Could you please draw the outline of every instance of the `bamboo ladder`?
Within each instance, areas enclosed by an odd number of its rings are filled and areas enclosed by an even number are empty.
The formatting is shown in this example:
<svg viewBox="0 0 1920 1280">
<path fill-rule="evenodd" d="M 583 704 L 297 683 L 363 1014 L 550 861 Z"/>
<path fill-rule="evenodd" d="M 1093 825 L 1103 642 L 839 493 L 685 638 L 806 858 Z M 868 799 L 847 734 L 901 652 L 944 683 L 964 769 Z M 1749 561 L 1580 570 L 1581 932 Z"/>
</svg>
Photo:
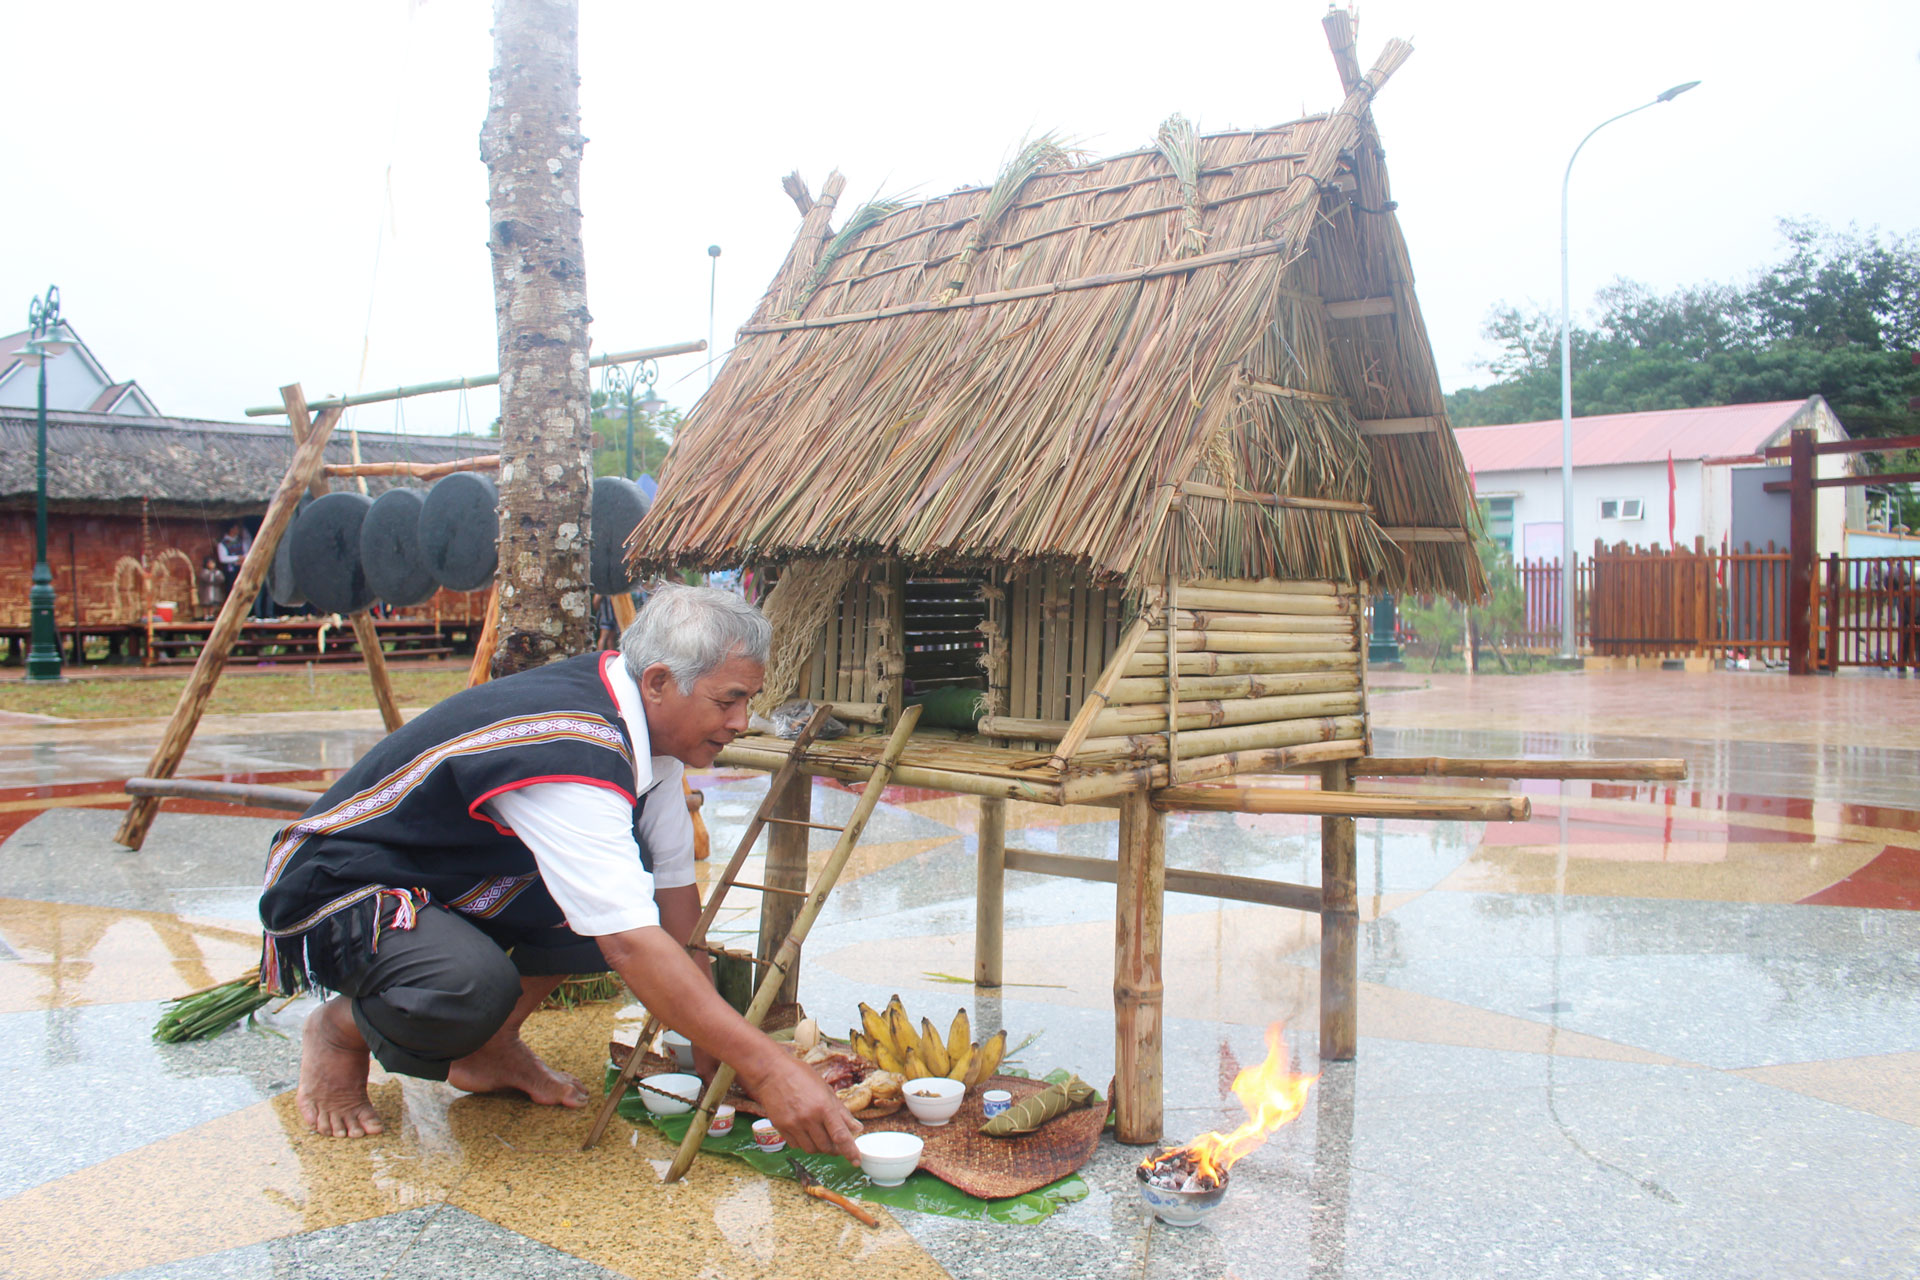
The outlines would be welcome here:
<svg viewBox="0 0 1920 1280">
<path fill-rule="evenodd" d="M 687 945 L 691 949 L 705 946 L 706 935 L 729 890 L 735 887 L 804 897 L 806 901 L 778 949 L 766 959 L 767 969 L 744 1016 L 757 1029 L 798 960 L 799 950 L 858 841 L 920 717 L 920 707 L 905 709 L 844 828 L 774 816 L 789 788 L 812 785 L 800 768 L 806 751 L 832 711 L 832 704 L 822 704 L 802 729 L 699 915 Z M 838 831 L 840 837 L 811 889 L 794 890 L 736 880 L 740 869 L 768 823 Z M 685 1174 L 706 1135 L 708 1121 L 734 1081 L 734 1068 L 723 1063 L 703 1094 L 665 1181 L 676 1181 Z M 638 1070 L 658 1025 L 658 1019 L 649 1013 L 635 1047 L 610 1090 L 581 1149 L 590 1149 L 597 1143 Z"/>
</svg>

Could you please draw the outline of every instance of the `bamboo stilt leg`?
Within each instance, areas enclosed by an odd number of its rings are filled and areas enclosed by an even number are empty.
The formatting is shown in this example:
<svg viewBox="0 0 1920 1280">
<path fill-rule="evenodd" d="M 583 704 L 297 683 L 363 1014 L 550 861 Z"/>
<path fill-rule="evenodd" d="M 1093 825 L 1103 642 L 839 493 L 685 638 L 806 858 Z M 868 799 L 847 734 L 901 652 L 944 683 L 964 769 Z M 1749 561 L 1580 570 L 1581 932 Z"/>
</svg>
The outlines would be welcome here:
<svg viewBox="0 0 1920 1280">
<path fill-rule="evenodd" d="M 268 508 L 255 539 L 177 703 L 166 730 L 149 763 L 145 776 L 170 779 L 186 752 L 234 642 L 246 621 L 249 608 L 263 585 L 279 541 L 295 513 L 299 498 L 320 472 L 324 447 L 342 411 L 328 408 L 300 444 Z M 145 796 L 134 799 L 115 837 L 117 843 L 134 850 L 140 849 L 160 806 L 159 797 Z M 304 396 L 297 384 L 281 389 L 291 415 L 296 406 L 303 421 L 306 415 Z"/>
<path fill-rule="evenodd" d="M 1357 1043 L 1357 891 L 1355 818 L 1328 816 L 1321 819 L 1322 876 L 1320 984 L 1320 1056 L 1323 1061 L 1344 1061 L 1354 1059 Z M 1334 761 L 1322 767 L 1322 791 L 1351 791 L 1353 787 L 1348 761 Z"/>
<path fill-rule="evenodd" d="M 975 979 L 977 986 L 1000 987 L 1003 976 L 1005 869 L 1005 845 L 1007 802 L 1002 798 L 980 797 L 977 829 Z"/>
<path fill-rule="evenodd" d="M 764 883 L 772 888 L 805 891 L 810 828 L 791 824 L 812 822 L 812 778 L 796 773 L 778 797 L 771 816 L 781 820 L 768 831 Z M 791 929 L 803 900 L 783 893 L 762 895 L 756 957 L 770 958 Z M 789 1002 L 797 999 L 797 964 L 794 973 L 782 988 L 778 998 Z"/>
<path fill-rule="evenodd" d="M 1129 1144 L 1153 1144 L 1161 1140 L 1163 1128 L 1162 1020 L 1163 1016 L 1162 954 L 1165 877 L 1165 816 L 1151 807 L 1146 791 L 1136 791 L 1121 797 L 1114 992 L 1116 1023 L 1116 1140 Z"/>
</svg>

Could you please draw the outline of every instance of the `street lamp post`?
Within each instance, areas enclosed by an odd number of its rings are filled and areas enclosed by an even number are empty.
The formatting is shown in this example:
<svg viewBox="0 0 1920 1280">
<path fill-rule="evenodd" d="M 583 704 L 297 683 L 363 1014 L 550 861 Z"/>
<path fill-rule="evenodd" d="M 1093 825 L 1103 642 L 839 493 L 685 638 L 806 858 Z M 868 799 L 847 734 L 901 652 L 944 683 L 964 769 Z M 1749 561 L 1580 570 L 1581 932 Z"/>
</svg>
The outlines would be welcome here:
<svg viewBox="0 0 1920 1280">
<path fill-rule="evenodd" d="M 57 287 L 50 285 L 44 297 L 32 299 L 29 312 L 29 333 L 24 353 L 38 364 L 35 556 L 30 585 L 30 646 L 26 661 L 25 678 L 34 681 L 60 681 L 63 676 L 54 610 L 55 594 L 47 556 L 48 528 L 47 499 L 47 358 L 64 350 L 70 343 L 60 338 L 59 296 Z"/>
<path fill-rule="evenodd" d="M 665 402 L 655 393 L 654 386 L 658 376 L 658 366 L 653 360 L 644 360 L 630 366 L 607 366 L 603 374 L 603 390 L 610 398 L 617 396 L 624 402 L 626 425 L 625 458 L 625 475 L 629 480 L 635 477 L 634 452 L 634 416 L 636 408 L 642 413 L 653 414 L 665 407 Z"/>
<path fill-rule="evenodd" d="M 1601 122 L 1584 137 L 1571 154 L 1563 178 L 1561 232 L 1562 303 L 1561 312 L 1561 381 L 1563 553 L 1561 571 L 1562 656 L 1570 659 L 1578 656 L 1575 619 L 1576 587 L 1573 497 L 1572 421 L 1568 244 L 1568 199 L 1571 170 L 1581 150 L 1592 137 L 1608 125 L 1656 105 L 1670 101 L 1700 84 L 1697 80 L 1679 84 L 1660 93 L 1653 100 Z"/>
</svg>

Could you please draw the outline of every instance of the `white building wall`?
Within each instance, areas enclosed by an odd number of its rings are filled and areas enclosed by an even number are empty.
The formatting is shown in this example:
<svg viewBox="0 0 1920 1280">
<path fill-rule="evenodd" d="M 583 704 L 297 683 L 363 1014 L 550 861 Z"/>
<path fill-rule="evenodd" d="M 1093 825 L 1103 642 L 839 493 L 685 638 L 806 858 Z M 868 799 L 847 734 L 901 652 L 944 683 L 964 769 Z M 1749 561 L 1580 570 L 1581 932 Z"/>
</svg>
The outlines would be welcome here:
<svg viewBox="0 0 1920 1280">
<path fill-rule="evenodd" d="M 1581 558 L 1590 555 L 1596 538 L 1639 546 L 1667 545 L 1668 492 L 1667 463 L 1659 462 L 1576 468 L 1573 479 L 1574 545 Z M 1705 536 L 1714 546 L 1730 524 L 1730 483 L 1723 475 L 1705 475 L 1700 461 L 1675 459 L 1674 538 L 1682 546 L 1692 546 L 1696 536 Z M 1561 472 L 1557 469 L 1477 473 L 1475 490 L 1480 498 L 1514 497 L 1515 559 L 1525 558 L 1527 525 L 1555 525 L 1560 521 L 1562 506 Z M 1641 499 L 1643 515 L 1639 521 L 1600 519 L 1602 499 Z M 1558 552 L 1546 557 L 1558 562 Z"/>
</svg>

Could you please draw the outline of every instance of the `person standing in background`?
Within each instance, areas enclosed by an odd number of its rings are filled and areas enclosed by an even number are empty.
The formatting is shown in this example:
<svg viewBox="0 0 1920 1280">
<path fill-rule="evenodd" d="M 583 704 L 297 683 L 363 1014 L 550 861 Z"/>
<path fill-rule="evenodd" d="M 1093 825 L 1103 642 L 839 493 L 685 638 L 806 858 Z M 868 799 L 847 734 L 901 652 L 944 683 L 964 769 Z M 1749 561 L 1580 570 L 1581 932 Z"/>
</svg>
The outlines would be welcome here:
<svg viewBox="0 0 1920 1280">
<path fill-rule="evenodd" d="M 221 569 L 215 554 L 209 554 L 203 558 L 203 563 L 197 574 L 197 593 L 201 620 L 212 620 L 217 614 L 226 594 L 228 579 Z"/>
</svg>

